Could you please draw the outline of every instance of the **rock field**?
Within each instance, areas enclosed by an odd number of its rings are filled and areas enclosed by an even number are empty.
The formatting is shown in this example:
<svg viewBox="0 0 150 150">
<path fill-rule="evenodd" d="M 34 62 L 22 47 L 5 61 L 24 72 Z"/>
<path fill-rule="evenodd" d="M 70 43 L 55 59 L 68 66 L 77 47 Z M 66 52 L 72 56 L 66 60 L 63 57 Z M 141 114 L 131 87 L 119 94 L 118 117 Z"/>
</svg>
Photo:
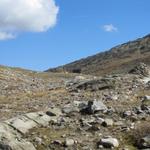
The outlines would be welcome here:
<svg viewBox="0 0 150 150">
<path fill-rule="evenodd" d="M 16 68 L 12 68 L 1 66 L 0 71 L 0 150 L 93 150 L 100 149 L 105 150 L 109 149 L 120 150 L 150 150 L 150 67 L 141 62 L 138 65 L 127 73 L 106 75 L 104 76 L 96 76 L 80 74 L 66 73 L 49 73 L 35 72 Z"/>
</svg>

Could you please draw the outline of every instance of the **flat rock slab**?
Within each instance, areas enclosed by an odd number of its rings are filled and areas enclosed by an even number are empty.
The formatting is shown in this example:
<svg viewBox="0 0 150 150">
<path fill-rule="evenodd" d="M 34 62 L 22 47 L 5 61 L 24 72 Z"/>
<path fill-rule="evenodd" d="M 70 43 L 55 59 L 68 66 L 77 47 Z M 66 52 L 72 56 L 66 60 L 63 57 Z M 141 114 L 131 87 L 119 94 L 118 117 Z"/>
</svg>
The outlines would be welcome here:
<svg viewBox="0 0 150 150">
<path fill-rule="evenodd" d="M 6 147 L 6 144 L 9 148 L 10 146 L 10 150 L 36 150 L 32 143 L 27 141 L 23 139 L 22 139 L 19 141 L 18 141 L 14 139 L 15 140 L 8 141 L 10 142 L 5 142 L 4 146 L 5 145 Z M 0 144 L 1 148 L 3 145 L 4 144 Z"/>
<path fill-rule="evenodd" d="M 4 138 L 9 139 L 7 140 L 15 139 L 17 137 L 21 136 L 21 134 L 15 130 L 10 126 L 4 123 L 1 123 L 0 126 L 0 140 Z"/>
<path fill-rule="evenodd" d="M 8 120 L 1 123 L 0 124 L 0 150 L 36 150 L 33 144 L 25 139 L 23 137 L 24 134 L 28 134 L 29 130 L 40 125 L 44 126 L 48 126 L 50 121 L 52 120 L 56 121 L 61 114 L 61 110 L 56 108 L 53 109 L 50 109 L 46 112 L 38 112 L 30 113 L 14 118 Z"/>
<path fill-rule="evenodd" d="M 26 117 L 32 120 L 40 125 L 44 126 L 48 126 L 49 122 L 49 120 L 50 122 L 53 117 L 51 117 L 46 114 L 42 112 L 38 112 L 36 113 L 29 113 L 25 115 Z"/>
<path fill-rule="evenodd" d="M 22 134 L 26 134 L 29 130 L 39 125 L 34 121 L 24 116 L 21 116 L 17 118 L 13 118 L 9 120 L 5 121 L 5 123 L 11 126 L 22 133 Z"/>
<path fill-rule="evenodd" d="M 21 134 L 15 130 L 10 126 L 4 123 L 1 123 L 0 126 L 0 149 L 13 150 L 36 150 L 32 143 L 29 142 L 22 138 Z"/>
</svg>

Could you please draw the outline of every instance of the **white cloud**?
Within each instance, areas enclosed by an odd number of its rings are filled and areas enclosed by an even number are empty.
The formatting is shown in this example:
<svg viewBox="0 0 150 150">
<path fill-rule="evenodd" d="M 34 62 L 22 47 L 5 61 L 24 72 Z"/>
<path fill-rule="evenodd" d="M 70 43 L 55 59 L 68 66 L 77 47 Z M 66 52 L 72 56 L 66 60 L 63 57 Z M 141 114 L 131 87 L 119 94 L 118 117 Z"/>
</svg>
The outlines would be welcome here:
<svg viewBox="0 0 150 150">
<path fill-rule="evenodd" d="M 47 31 L 47 30 L 55 25 L 57 20 L 57 16 L 59 9 L 56 5 L 54 0 L 14 0 L 16 1 L 10 0 L 0 0 L 0 40 L 9 39 L 15 38 L 14 33 L 27 32 L 42 32 Z"/>
<path fill-rule="evenodd" d="M 119 29 L 112 24 L 108 24 L 103 26 L 104 31 L 109 32 L 117 32 L 118 30 Z"/>
</svg>

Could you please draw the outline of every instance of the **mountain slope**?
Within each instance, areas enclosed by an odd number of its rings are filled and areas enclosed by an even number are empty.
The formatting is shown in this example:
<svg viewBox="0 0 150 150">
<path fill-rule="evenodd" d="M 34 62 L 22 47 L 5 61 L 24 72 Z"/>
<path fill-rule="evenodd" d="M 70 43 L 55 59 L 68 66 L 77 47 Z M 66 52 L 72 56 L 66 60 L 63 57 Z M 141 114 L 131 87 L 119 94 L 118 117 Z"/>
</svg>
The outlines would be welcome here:
<svg viewBox="0 0 150 150">
<path fill-rule="evenodd" d="M 64 73 L 38 72 L 16 68 L 0 66 L 0 150 L 62 150 L 67 149 L 71 150 L 78 149 L 93 149 L 97 150 L 102 149 L 127 149 L 131 150 L 149 148 L 150 126 L 150 67 L 143 63 L 139 63 L 141 64 L 131 69 L 129 73 L 125 74 L 126 73 L 121 74 L 104 76 L 81 75 L 74 73 Z M 77 68 L 75 71 L 79 71 Z M 144 140 L 144 142 L 138 142 Z"/>
<path fill-rule="evenodd" d="M 143 62 L 147 64 L 150 64 L 150 34 L 142 38 L 117 46 L 113 48 L 108 51 L 91 56 L 84 59 L 79 60 L 66 65 L 51 69 L 50 69 L 46 71 L 55 72 L 71 72 L 88 74 L 97 75 L 103 75 L 113 73 L 122 73 L 127 72 L 135 65 L 140 62 Z"/>
</svg>

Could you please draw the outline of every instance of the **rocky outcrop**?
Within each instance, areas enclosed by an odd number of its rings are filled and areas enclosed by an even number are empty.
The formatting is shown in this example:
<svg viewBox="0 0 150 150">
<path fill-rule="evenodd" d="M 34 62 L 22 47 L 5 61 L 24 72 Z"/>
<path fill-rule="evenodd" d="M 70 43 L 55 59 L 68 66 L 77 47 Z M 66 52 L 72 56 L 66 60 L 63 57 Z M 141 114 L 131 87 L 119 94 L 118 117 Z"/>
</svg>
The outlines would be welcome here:
<svg viewBox="0 0 150 150">
<path fill-rule="evenodd" d="M 32 129 L 38 126 L 48 126 L 49 122 L 52 120 L 56 120 L 59 115 L 61 115 L 60 110 L 58 109 L 49 109 L 51 110 L 46 111 L 50 113 L 42 112 L 29 113 L 22 116 L 10 119 L 1 123 L 0 124 L 0 149 L 5 150 L 36 150 L 36 149 L 32 143 L 26 139 L 22 137 L 29 132 Z M 51 115 L 46 115 L 49 114 Z"/>
<path fill-rule="evenodd" d="M 134 74 L 135 74 L 143 76 L 149 76 L 150 74 L 150 67 L 143 63 L 139 63 L 138 65 L 133 68 L 133 69 L 128 72 Z"/>
<path fill-rule="evenodd" d="M 149 147 L 149 139 L 150 103 L 150 98 L 149 94 L 150 90 L 150 77 L 145 74 L 145 68 L 139 67 L 135 72 L 124 74 L 113 74 L 102 77 L 97 77 L 89 75 L 83 75 L 78 76 L 77 74 L 37 73 L 29 72 L 22 76 L 21 73 L 15 72 L 12 76 L 13 71 L 5 69 L 0 70 L 0 81 L 1 83 L 0 90 L 2 89 L 4 84 L 12 83 L 18 86 L 13 88 L 6 88 L 1 92 L 0 99 L 0 116 L 1 120 L 0 127 L 0 149 L 13 150 L 60 150 L 69 149 L 67 150 L 80 149 L 86 150 L 93 149 L 112 149 L 112 148 L 121 150 L 126 149 L 135 149 L 139 148 L 139 144 L 143 149 Z M 139 124 L 139 131 L 135 132 L 133 138 L 131 135 L 136 129 Z M 22 85 L 27 91 L 19 91 L 17 87 L 22 89 Z M 29 83 L 36 82 L 32 89 Z M 35 78 L 37 82 L 31 80 Z M 141 124 L 146 125 L 144 128 Z M 47 87 L 54 87 L 52 89 Z M 42 86 L 38 88 L 40 84 Z"/>
<path fill-rule="evenodd" d="M 70 90 L 71 91 L 77 91 L 82 90 L 93 91 L 93 92 L 95 91 L 109 89 L 113 89 L 115 86 L 115 79 L 110 77 L 106 78 L 100 78 L 84 80 L 80 81 L 76 81 L 76 80 L 69 83 L 67 86 Z"/>
</svg>

